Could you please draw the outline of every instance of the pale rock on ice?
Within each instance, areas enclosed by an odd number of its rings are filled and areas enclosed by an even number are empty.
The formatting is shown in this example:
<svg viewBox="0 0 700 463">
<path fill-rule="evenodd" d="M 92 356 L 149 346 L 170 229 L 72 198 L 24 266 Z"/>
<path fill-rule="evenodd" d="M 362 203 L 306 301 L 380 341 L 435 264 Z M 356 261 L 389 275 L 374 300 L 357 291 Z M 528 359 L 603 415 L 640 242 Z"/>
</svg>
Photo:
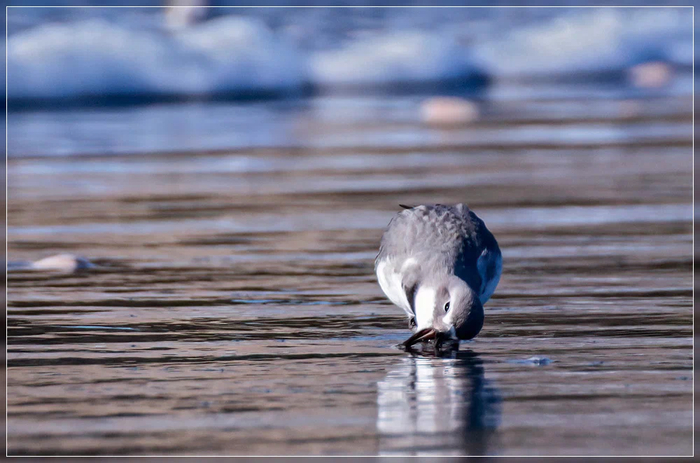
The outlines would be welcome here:
<svg viewBox="0 0 700 463">
<path fill-rule="evenodd" d="M 421 117 L 424 122 L 430 124 L 446 125 L 465 124 L 475 121 L 479 115 L 479 111 L 477 105 L 463 98 L 451 97 L 435 97 L 424 101 L 421 105 Z"/>
<path fill-rule="evenodd" d="M 670 66 L 666 63 L 658 61 L 653 61 L 639 64 L 632 67 L 628 70 L 628 79 L 634 86 L 644 88 L 658 88 L 668 84 L 673 76 L 673 72 Z"/>
<path fill-rule="evenodd" d="M 71 254 L 59 254 L 41 259 L 32 263 L 30 268 L 37 270 L 48 270 L 72 272 L 91 268 L 95 266 L 85 258 L 76 256 Z"/>
</svg>

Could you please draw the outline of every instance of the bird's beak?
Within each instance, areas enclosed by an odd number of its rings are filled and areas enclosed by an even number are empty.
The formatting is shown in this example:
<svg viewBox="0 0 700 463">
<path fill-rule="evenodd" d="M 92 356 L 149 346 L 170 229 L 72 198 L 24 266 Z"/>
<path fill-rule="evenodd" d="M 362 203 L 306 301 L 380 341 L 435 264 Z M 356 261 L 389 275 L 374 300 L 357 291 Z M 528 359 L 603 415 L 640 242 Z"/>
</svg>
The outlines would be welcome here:
<svg viewBox="0 0 700 463">
<path fill-rule="evenodd" d="M 426 328 L 417 332 L 404 342 L 402 345 L 406 348 L 410 347 L 415 344 L 422 341 L 430 340 L 436 338 L 438 333 L 436 329 L 432 328 Z"/>
</svg>

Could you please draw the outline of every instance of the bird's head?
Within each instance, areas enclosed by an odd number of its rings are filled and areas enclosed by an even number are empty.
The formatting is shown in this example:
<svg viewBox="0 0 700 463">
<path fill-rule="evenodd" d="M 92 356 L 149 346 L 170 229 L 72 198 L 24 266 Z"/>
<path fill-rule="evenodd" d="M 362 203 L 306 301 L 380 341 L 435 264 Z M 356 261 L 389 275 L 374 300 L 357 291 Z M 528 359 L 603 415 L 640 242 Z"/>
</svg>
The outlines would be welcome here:
<svg viewBox="0 0 700 463">
<path fill-rule="evenodd" d="M 463 280 L 455 276 L 450 276 L 440 281 L 434 281 L 421 283 L 416 292 L 414 305 L 416 314 L 414 333 L 408 340 L 403 343 L 406 348 L 419 342 L 434 339 L 438 345 L 446 341 L 466 340 L 474 338 L 480 331 L 483 325 L 484 317 L 483 307 L 478 297 Z"/>
</svg>

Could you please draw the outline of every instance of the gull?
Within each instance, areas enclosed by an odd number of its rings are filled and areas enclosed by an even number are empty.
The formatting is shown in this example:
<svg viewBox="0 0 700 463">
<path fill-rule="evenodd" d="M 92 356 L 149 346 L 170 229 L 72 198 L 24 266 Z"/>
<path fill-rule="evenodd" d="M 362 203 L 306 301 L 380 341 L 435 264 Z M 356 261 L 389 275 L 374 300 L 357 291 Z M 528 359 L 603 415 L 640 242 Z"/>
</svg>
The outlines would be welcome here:
<svg viewBox="0 0 700 463">
<path fill-rule="evenodd" d="M 484 322 L 484 306 L 495 290 L 502 272 L 502 256 L 497 241 L 481 219 L 464 204 L 453 205 L 433 205 L 407 206 L 392 219 L 382 237 L 379 252 L 375 262 L 375 272 L 381 289 L 392 302 L 406 312 L 413 335 L 402 344 L 406 349 L 421 341 L 435 340 L 436 348 L 446 341 L 455 342 L 472 339 L 479 334 Z"/>
</svg>

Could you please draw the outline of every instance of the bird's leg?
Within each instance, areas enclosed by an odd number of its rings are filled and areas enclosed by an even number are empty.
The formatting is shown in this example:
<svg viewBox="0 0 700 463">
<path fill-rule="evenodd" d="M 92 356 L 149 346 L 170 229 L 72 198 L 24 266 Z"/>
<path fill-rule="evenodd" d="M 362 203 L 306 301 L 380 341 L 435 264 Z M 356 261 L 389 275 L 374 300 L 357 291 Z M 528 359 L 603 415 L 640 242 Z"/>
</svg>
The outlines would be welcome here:
<svg viewBox="0 0 700 463">
<path fill-rule="evenodd" d="M 435 338 L 435 342 L 434 347 L 436 355 L 440 354 L 441 355 L 446 352 L 452 354 L 459 350 L 459 340 L 448 338 L 443 336 L 439 336 Z"/>
<path fill-rule="evenodd" d="M 415 328 L 416 324 L 415 317 L 410 317 L 408 322 L 408 326 L 410 330 L 414 330 L 412 329 Z"/>
<path fill-rule="evenodd" d="M 435 355 L 439 354 L 443 344 L 444 339 L 443 335 L 439 334 L 435 336 L 434 343 L 434 347 Z"/>
</svg>

